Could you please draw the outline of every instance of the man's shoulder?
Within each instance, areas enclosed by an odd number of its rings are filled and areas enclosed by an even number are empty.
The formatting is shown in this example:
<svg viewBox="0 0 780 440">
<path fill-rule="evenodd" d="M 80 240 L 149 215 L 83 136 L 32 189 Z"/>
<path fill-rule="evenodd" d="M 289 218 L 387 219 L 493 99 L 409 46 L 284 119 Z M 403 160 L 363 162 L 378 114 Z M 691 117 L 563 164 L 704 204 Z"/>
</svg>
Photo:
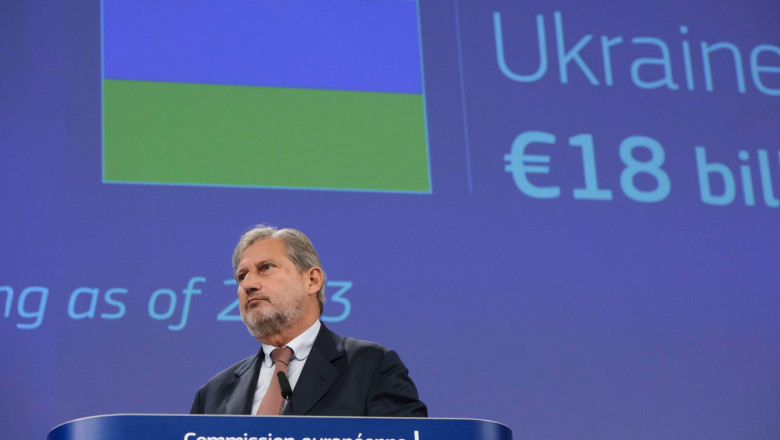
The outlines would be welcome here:
<svg viewBox="0 0 780 440">
<path fill-rule="evenodd" d="M 344 355 L 350 365 L 360 364 L 369 365 L 377 365 L 387 360 L 395 360 L 398 356 L 394 351 L 385 346 L 375 342 L 351 337 L 343 337 L 323 327 L 328 345 L 326 351 L 334 350 L 333 359 Z"/>
<path fill-rule="evenodd" d="M 427 417 L 427 408 L 419 399 L 416 387 L 408 375 L 408 370 L 395 351 L 375 342 L 349 337 L 342 337 L 326 329 L 321 342 L 326 351 L 334 350 L 339 353 L 331 359 L 332 365 L 340 370 L 340 396 L 344 399 L 353 399 L 349 405 L 353 410 L 343 415 L 358 415 L 378 417 Z M 356 406 L 350 406 L 355 402 L 361 402 Z M 322 414 L 334 414 L 328 411 Z"/>
<path fill-rule="evenodd" d="M 378 343 L 366 340 L 359 339 L 352 337 L 343 337 L 342 341 L 344 348 L 347 353 L 359 353 L 363 354 L 374 353 L 378 355 L 382 355 L 392 350 Z"/>
<path fill-rule="evenodd" d="M 197 391 L 191 410 L 191 414 L 237 414 L 246 413 L 246 399 L 241 397 L 245 387 L 247 395 L 250 391 L 249 387 L 252 382 L 253 375 L 257 370 L 258 355 L 254 354 L 240 361 L 216 374 Z M 238 392 L 239 398 L 233 400 L 230 396 Z"/>
<path fill-rule="evenodd" d="M 328 329 L 323 325 L 320 331 L 320 334 L 315 345 L 321 345 L 326 344 L 331 348 L 339 352 L 346 352 L 348 355 L 356 353 L 365 354 L 374 353 L 382 355 L 391 350 L 384 346 L 375 342 L 360 339 L 352 337 L 347 337 L 341 336 L 334 332 Z"/>
</svg>

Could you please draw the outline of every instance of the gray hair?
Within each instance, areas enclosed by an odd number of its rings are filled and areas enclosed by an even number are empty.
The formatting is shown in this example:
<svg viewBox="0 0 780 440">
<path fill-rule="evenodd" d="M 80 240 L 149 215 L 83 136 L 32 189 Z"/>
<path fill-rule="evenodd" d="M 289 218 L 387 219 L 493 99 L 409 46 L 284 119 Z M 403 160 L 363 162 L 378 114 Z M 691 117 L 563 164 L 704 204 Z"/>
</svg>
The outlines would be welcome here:
<svg viewBox="0 0 780 440">
<path fill-rule="evenodd" d="M 254 227 L 242 235 L 234 251 L 232 260 L 234 273 L 234 278 L 242 255 L 247 248 L 256 242 L 267 239 L 281 239 L 285 244 L 287 248 L 289 258 L 295 265 L 300 274 L 312 267 L 317 267 L 323 272 L 323 282 L 317 296 L 321 315 L 323 311 L 325 299 L 325 281 L 326 277 L 315 249 L 313 245 L 306 235 L 300 231 L 290 228 L 278 229 L 275 227 L 261 224 Z"/>
</svg>

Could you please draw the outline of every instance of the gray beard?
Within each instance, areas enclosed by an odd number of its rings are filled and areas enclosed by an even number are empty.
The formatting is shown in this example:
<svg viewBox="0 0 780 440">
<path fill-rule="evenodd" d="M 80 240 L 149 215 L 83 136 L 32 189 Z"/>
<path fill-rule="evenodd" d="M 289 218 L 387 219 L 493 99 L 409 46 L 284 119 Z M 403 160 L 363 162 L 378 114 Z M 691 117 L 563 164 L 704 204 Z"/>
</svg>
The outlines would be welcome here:
<svg viewBox="0 0 780 440">
<path fill-rule="evenodd" d="M 255 319 L 241 307 L 241 317 L 249 332 L 257 339 L 262 339 L 268 336 L 279 333 L 284 330 L 292 326 L 303 314 L 303 306 L 300 302 L 283 310 L 276 310 L 269 316 L 261 316 Z"/>
</svg>

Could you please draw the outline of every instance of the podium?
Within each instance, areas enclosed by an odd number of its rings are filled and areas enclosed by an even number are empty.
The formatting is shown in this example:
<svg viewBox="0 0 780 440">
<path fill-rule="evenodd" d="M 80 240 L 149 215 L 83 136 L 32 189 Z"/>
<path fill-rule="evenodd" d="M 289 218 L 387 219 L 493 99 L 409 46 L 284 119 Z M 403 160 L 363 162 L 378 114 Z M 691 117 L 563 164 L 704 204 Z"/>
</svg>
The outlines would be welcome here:
<svg viewBox="0 0 780 440">
<path fill-rule="evenodd" d="M 511 430 L 505 425 L 490 421 L 469 419 L 402 418 L 329 417 L 311 416 L 247 416 L 225 415 L 153 415 L 120 414 L 96 416 L 74 420 L 55 427 L 48 435 L 48 440 L 512 440 Z"/>
</svg>

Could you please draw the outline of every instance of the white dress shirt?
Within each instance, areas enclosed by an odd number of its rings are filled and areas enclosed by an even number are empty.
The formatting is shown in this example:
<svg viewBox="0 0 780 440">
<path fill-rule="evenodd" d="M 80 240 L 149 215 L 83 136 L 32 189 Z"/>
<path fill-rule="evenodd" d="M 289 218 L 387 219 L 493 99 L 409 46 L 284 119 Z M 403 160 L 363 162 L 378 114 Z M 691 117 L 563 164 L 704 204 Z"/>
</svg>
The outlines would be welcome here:
<svg viewBox="0 0 780 440">
<path fill-rule="evenodd" d="M 293 354 L 287 366 L 288 370 L 287 374 L 291 387 L 294 389 L 306 361 L 312 348 L 317 335 L 321 327 L 321 323 L 318 319 L 311 327 L 285 345 L 293 350 Z M 277 380 L 272 376 L 275 369 L 270 353 L 278 347 L 263 344 L 262 348 L 264 355 L 253 399 L 251 414 L 256 414 L 262 400 L 272 380 Z"/>
</svg>

